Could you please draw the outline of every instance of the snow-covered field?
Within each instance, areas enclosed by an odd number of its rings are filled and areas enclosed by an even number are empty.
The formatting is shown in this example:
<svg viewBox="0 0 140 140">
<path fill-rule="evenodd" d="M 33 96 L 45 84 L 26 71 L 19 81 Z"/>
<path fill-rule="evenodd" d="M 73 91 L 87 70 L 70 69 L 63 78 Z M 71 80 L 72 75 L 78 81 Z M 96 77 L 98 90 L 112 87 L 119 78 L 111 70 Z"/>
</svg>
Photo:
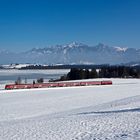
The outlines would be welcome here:
<svg viewBox="0 0 140 140">
<path fill-rule="evenodd" d="M 110 79 L 113 81 L 113 85 L 98 86 L 80 87 L 51 88 L 47 89 L 35 89 L 0 91 L 0 139 L 3 140 L 140 140 L 140 79 Z"/>
</svg>

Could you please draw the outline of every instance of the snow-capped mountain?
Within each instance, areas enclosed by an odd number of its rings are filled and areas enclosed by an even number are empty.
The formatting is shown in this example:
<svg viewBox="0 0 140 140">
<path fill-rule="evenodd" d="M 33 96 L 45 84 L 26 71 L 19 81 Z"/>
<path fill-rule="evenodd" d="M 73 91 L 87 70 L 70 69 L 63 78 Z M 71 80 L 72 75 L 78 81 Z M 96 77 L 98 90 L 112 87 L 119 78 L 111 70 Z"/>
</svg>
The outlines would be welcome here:
<svg viewBox="0 0 140 140">
<path fill-rule="evenodd" d="M 113 47 L 112 47 L 102 44 L 101 43 L 95 46 L 89 46 L 81 43 L 77 43 L 75 42 L 70 44 L 64 45 L 59 45 L 43 48 L 33 48 L 33 49 L 26 52 L 18 53 L 12 53 L 5 51 L 7 52 L 0 52 L 0 62 L 1 64 L 6 63 L 31 63 L 50 64 L 116 64 L 134 62 L 140 62 L 140 49 L 131 48 Z"/>
</svg>

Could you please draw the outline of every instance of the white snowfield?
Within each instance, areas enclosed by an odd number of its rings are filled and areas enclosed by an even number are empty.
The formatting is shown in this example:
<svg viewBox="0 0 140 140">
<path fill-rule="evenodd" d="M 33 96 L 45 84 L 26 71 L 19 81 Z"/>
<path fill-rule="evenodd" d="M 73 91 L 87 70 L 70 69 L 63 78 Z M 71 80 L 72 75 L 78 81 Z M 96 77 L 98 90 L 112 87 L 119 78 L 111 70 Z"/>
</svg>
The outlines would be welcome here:
<svg viewBox="0 0 140 140">
<path fill-rule="evenodd" d="M 110 79 L 113 81 L 113 85 L 78 87 L 52 88 L 45 89 L 17 90 L 0 91 L 0 140 L 140 140 L 140 79 Z"/>
</svg>

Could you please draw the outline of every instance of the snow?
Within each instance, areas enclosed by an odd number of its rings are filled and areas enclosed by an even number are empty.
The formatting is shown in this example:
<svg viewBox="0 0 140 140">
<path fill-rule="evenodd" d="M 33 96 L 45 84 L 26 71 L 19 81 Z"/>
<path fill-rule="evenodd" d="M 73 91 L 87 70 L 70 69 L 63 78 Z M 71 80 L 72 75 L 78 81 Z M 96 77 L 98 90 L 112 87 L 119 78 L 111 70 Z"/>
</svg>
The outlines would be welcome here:
<svg viewBox="0 0 140 140">
<path fill-rule="evenodd" d="M 24 140 L 26 139 L 31 140 L 35 140 L 39 139 L 44 140 L 103 140 L 122 140 L 126 139 L 131 140 L 140 140 L 140 79 L 110 79 L 113 81 L 113 85 L 96 86 L 80 87 L 69 87 L 36 89 L 16 90 L 0 91 L 0 139 L 5 140 L 13 140 L 17 139 Z M 94 79 L 97 80 L 105 80 L 103 79 Z"/>
<path fill-rule="evenodd" d="M 73 42 L 73 43 L 61 45 L 50 46 L 43 48 L 33 48 L 33 49 L 26 52 L 14 53 L 10 53 L 3 52 L 0 56 L 0 63 L 3 64 L 10 64 L 11 62 L 15 62 L 20 64 L 19 66 L 14 64 L 10 65 L 6 65 L 3 67 L 8 68 L 17 68 L 24 67 L 24 62 L 26 66 L 27 64 L 28 66 L 27 62 L 34 65 L 37 64 L 45 64 L 50 65 L 60 63 L 65 64 L 69 64 L 74 63 L 79 64 L 81 60 L 82 63 L 86 62 L 98 64 L 112 64 L 110 65 L 119 64 L 123 64 L 131 62 L 139 62 L 140 60 L 140 49 L 130 48 L 128 48 L 116 46 L 111 47 L 107 45 L 100 43 L 97 45 L 93 46 L 80 43 Z M 52 56 L 56 56 L 54 57 L 52 59 Z"/>
<path fill-rule="evenodd" d="M 10 69 L 4 70 L 6 69 L 2 69 L 1 71 L 0 69 L 0 90 L 3 89 L 4 89 L 5 85 L 6 84 L 13 83 L 18 79 L 16 78 L 21 77 L 23 83 L 25 82 L 25 78 L 27 79 L 27 83 L 32 83 L 34 79 L 35 80 L 39 78 L 43 78 L 42 77 L 44 78 L 44 82 L 46 82 L 51 79 L 56 79 L 61 77 L 59 76 L 61 76 L 68 73 L 71 70 L 67 69 L 63 70 L 62 69 L 48 70 L 24 70 Z"/>
<path fill-rule="evenodd" d="M 128 48 L 115 47 L 113 47 L 117 50 L 115 51 L 121 52 L 125 52 Z"/>
<path fill-rule="evenodd" d="M 31 65 L 33 64 L 12 64 L 8 65 L 1 65 L 6 69 L 19 69 L 23 67 L 26 67 Z"/>
<path fill-rule="evenodd" d="M 75 42 L 73 42 L 67 46 L 70 48 L 73 48 L 81 46 L 85 45 L 84 44 Z"/>
</svg>

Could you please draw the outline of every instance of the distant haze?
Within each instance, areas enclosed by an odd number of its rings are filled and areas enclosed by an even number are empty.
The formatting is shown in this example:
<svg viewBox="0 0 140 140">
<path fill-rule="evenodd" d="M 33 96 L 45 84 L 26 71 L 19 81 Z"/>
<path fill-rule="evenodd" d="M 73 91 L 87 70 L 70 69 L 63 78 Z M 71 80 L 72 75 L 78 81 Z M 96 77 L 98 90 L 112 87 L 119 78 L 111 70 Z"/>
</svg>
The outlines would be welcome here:
<svg viewBox="0 0 140 140">
<path fill-rule="evenodd" d="M 133 62 L 140 62 L 140 49 L 129 48 L 125 48 L 117 46 L 111 47 L 110 46 L 99 43 L 98 45 L 93 46 L 85 45 L 87 44 L 73 42 L 73 43 L 68 44 L 64 45 L 58 45 L 50 47 L 42 48 L 34 48 L 28 51 L 24 52 L 17 53 L 6 51 L 0 51 L 0 62 L 1 64 L 20 63 L 26 63 L 45 64 L 51 65 L 54 64 L 117 64 Z"/>
</svg>

